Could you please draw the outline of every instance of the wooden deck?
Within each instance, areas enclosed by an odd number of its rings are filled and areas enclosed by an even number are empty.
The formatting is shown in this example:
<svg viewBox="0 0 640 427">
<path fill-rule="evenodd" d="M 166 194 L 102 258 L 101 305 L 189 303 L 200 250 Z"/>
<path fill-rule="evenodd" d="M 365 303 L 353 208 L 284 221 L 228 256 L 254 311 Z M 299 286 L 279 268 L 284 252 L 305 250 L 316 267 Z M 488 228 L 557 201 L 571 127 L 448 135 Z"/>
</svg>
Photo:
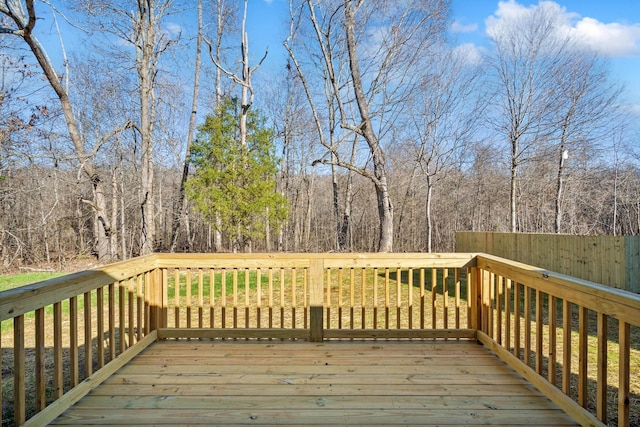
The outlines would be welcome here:
<svg viewBox="0 0 640 427">
<path fill-rule="evenodd" d="M 486 348 L 472 341 L 328 341 L 321 343 L 302 341 L 212 341 L 182 340 L 155 342 L 57 419 L 55 425 L 440 425 L 577 425 L 573 420 Z"/>
</svg>

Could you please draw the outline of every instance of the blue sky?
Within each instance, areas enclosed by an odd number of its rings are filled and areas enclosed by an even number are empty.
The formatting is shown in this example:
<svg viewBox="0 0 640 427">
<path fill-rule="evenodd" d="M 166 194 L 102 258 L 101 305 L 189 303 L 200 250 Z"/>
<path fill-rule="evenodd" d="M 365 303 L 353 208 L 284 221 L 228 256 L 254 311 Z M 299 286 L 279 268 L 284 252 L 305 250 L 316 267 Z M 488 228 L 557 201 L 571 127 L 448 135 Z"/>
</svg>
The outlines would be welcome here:
<svg viewBox="0 0 640 427">
<path fill-rule="evenodd" d="M 529 9 L 537 7 L 549 7 L 562 17 L 567 27 L 577 37 L 609 59 L 613 78 L 618 80 L 626 86 L 625 96 L 628 103 L 634 106 L 640 114 L 640 0 L 572 0 L 540 1 L 510 0 L 506 1 L 480 0 L 452 0 L 453 14 L 453 22 L 451 30 L 460 43 L 468 43 L 478 49 L 490 49 L 490 44 L 486 28 L 499 24 L 499 20 L 505 20 L 517 13 L 525 13 Z"/>
<path fill-rule="evenodd" d="M 632 105 L 640 115 L 640 0 L 561 0 L 551 1 L 509 0 L 504 1 L 490 0 L 451 0 L 452 10 L 452 22 L 450 33 L 457 43 L 469 49 L 470 53 L 485 51 L 492 48 L 486 30 L 519 13 L 526 13 L 528 9 L 539 7 L 549 7 L 563 19 L 568 30 L 605 56 L 610 59 L 612 77 L 625 85 L 625 102 Z M 278 67 L 285 56 L 281 47 L 282 40 L 286 35 L 286 19 L 288 15 L 288 0 L 251 0 L 249 5 L 248 26 L 252 56 L 262 54 L 268 45 L 270 52 L 264 68 Z"/>
</svg>

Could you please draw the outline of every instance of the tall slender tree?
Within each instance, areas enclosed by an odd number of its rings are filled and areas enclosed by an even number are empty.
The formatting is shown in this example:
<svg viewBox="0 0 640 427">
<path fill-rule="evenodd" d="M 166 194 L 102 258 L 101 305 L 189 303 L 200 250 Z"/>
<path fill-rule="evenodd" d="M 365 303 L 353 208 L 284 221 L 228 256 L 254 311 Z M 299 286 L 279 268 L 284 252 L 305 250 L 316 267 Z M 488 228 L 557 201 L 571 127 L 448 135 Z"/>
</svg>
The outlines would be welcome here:
<svg viewBox="0 0 640 427">
<path fill-rule="evenodd" d="M 307 0 L 302 8 L 291 6 L 293 25 L 296 37 L 305 38 L 300 44 L 310 46 L 320 56 L 329 92 L 333 94 L 338 120 L 343 131 L 352 133 L 366 145 L 368 153 L 365 167 L 342 157 L 335 147 L 325 146 L 329 152 L 317 162 L 345 168 L 366 177 L 374 186 L 379 221 L 378 250 L 385 253 L 393 250 L 394 215 L 384 137 L 393 126 L 402 110 L 402 106 L 414 88 L 419 74 L 419 63 L 443 34 L 448 14 L 448 1 L 422 0 L 413 4 L 411 8 L 398 8 L 392 3 L 367 3 L 362 1 L 316 2 Z M 300 75 L 312 74 L 314 70 L 304 70 L 301 61 L 296 61 Z M 362 161 L 359 155 L 353 160 Z"/>
</svg>

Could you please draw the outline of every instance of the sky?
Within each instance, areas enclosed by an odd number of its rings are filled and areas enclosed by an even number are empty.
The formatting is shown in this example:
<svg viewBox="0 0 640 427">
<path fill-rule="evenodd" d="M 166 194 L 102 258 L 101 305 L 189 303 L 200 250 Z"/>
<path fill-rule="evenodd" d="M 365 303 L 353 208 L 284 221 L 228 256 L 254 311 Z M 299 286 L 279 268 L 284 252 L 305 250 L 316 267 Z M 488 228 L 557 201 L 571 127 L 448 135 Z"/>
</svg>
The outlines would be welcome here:
<svg viewBox="0 0 640 427">
<path fill-rule="evenodd" d="M 504 1 L 492 0 L 451 0 L 452 12 L 449 34 L 456 44 L 468 49 L 470 55 L 479 54 L 490 51 L 492 45 L 487 32 L 516 15 L 526 13 L 533 8 L 542 7 L 551 8 L 564 22 L 565 29 L 609 59 L 612 77 L 625 86 L 624 101 L 640 115 L 640 0 L 561 0 L 551 1 L 509 0 Z M 263 54 L 265 48 L 269 47 L 269 56 L 263 66 L 277 68 L 285 57 L 281 44 L 286 34 L 286 19 L 288 15 L 288 0 L 251 0 L 249 6 L 247 28 L 251 50 L 256 55 Z"/>
</svg>

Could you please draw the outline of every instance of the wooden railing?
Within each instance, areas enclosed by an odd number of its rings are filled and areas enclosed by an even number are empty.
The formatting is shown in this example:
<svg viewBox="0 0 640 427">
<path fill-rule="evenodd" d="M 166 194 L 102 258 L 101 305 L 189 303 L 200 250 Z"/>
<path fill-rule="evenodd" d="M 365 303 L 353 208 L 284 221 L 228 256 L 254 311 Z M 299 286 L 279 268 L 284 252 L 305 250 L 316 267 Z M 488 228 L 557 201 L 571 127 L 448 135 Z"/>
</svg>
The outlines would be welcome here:
<svg viewBox="0 0 640 427">
<path fill-rule="evenodd" d="M 462 319 L 468 318 L 467 287 L 461 281 L 474 257 L 470 254 L 316 255 L 246 255 L 242 257 L 231 255 L 179 255 L 157 254 L 157 264 L 167 291 L 167 314 L 165 326 L 158 331 L 161 338 L 178 337 L 228 337 L 308 338 L 315 341 L 330 338 L 381 337 L 475 338 L 475 334 Z"/>
<path fill-rule="evenodd" d="M 154 257 L 148 256 L 94 270 L 85 271 L 6 291 L 0 293 L 0 319 L 2 323 L 2 413 L 3 425 L 20 425 L 36 412 L 53 412 L 77 401 L 82 394 L 78 392 L 78 385 L 106 366 L 114 367 L 130 359 L 134 352 L 126 350 L 145 339 L 157 326 L 158 313 L 154 302 L 155 292 L 161 288 L 154 285 L 155 276 Z M 79 389 L 86 389 L 88 382 Z"/>
<path fill-rule="evenodd" d="M 630 380 L 635 380 L 634 400 L 638 399 L 638 381 L 640 377 L 640 296 L 630 293 L 496 257 L 482 254 L 476 257 L 477 265 L 470 274 L 479 308 L 475 314 L 479 340 L 493 351 L 584 426 L 617 421 L 618 426 L 629 426 L 632 395 Z M 640 421 L 640 408 L 634 407 L 634 424 Z M 635 341 L 630 340 L 633 327 Z"/>
<path fill-rule="evenodd" d="M 343 338 L 478 339 L 583 424 L 588 425 L 614 418 L 608 415 L 607 385 L 614 380 L 620 401 L 617 417 L 619 425 L 629 425 L 630 378 L 636 367 L 629 354 L 640 354 L 638 342 L 632 343 L 630 330 L 640 322 L 640 297 L 489 256 L 460 254 L 157 254 L 0 293 L 3 368 L 2 389 L 3 420 L 40 424 L 54 418 L 156 339 L 204 339 L 217 338 L 308 339 L 314 341 Z M 590 352 L 587 343 L 597 339 L 595 366 L 605 365 L 613 347 L 619 350 L 619 368 L 588 370 Z M 593 415 L 581 408 L 589 407 L 588 390 L 592 381 L 598 389 Z M 619 319 L 620 335 L 608 336 L 611 315 Z M 599 329 L 590 335 L 589 316 L 596 316 Z M 573 313 L 579 318 L 572 323 Z"/>
</svg>

